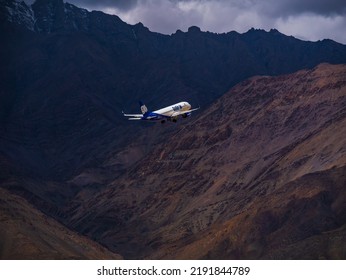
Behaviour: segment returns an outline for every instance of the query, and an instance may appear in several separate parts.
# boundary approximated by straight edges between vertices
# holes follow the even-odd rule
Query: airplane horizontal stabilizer
[[[125,114],[124,112],[123,116],[128,117],[138,118],[142,118],[144,116],[141,114]]]
[[[139,117],[136,117],[132,118],[127,119],[129,120],[139,120],[143,119]]]

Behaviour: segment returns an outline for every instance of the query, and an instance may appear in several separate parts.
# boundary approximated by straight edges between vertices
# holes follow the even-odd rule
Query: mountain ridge
[[[234,31],[223,34],[203,32],[197,27],[190,27],[187,32],[178,31],[170,36],[149,31],[143,24],[129,25],[117,17],[95,11],[90,12],[60,1],[36,1],[34,7],[9,0],[1,0],[0,5],[0,35],[3,44],[0,52],[0,186],[13,194],[24,198],[32,206],[70,228],[94,239],[127,258],[193,258],[217,258],[217,251],[211,251],[209,255],[196,251],[195,255],[181,254],[173,249],[204,241],[206,227],[214,223],[220,213],[228,207],[232,210],[226,216],[230,219],[242,209],[251,213],[246,207],[247,191],[264,195],[273,187],[273,178],[282,176],[283,181],[293,175],[284,168],[277,170],[276,162],[286,165],[277,158],[286,156],[296,172],[304,174],[307,163],[317,167],[320,161],[296,151],[297,159],[290,152],[297,145],[302,145],[304,151],[312,152],[304,143],[314,138],[316,148],[318,129],[335,132],[335,144],[341,151],[324,149],[333,161],[342,161],[341,130],[329,125],[343,121],[344,98],[339,97],[340,104],[319,95],[325,104],[313,101],[315,88],[317,93],[330,91],[334,99],[336,89],[344,87],[344,80],[337,75],[343,71],[340,65],[314,67],[323,62],[335,64],[346,63],[346,46],[332,41],[307,42],[283,35],[276,30],[266,31],[252,29],[242,35]],[[180,100],[186,100],[202,108],[189,119],[163,126],[144,123],[130,123],[122,118],[121,111],[137,112],[137,100],[144,100],[149,108],[156,109]],[[257,140],[263,141],[268,136],[270,147],[263,144],[258,150],[270,151],[261,161],[245,159],[238,163],[239,153],[250,154]],[[235,193],[240,201],[235,205],[218,201],[207,207],[208,198],[202,196],[206,191],[214,195],[214,190],[220,197]],[[153,184],[158,182],[150,167],[171,175],[167,188],[155,190]],[[238,152],[230,151],[226,142],[236,135],[239,143],[246,142]],[[176,170],[183,173],[198,165],[202,166],[183,184]],[[296,98],[307,103],[300,106],[292,97],[284,95],[285,88],[280,88],[280,82],[291,79],[286,86]],[[311,203],[319,203],[329,209],[329,195],[324,203],[324,196],[316,194]],[[333,193],[339,192],[340,176],[328,171],[326,177],[337,177]],[[201,153],[219,155],[219,160],[204,161]],[[249,257],[242,244],[237,243],[241,249],[234,257]],[[228,180],[227,171],[238,175],[238,183]],[[229,104],[228,92],[231,88],[237,102]],[[159,152],[157,148],[168,140],[172,144]],[[286,97],[275,102],[276,89]],[[197,220],[189,220],[190,210],[188,206],[197,208],[192,213]],[[225,117],[236,112],[240,113],[231,122]],[[32,25],[30,8],[36,15],[36,25]],[[13,5],[13,11],[9,20],[8,5]],[[286,135],[285,126],[297,137]],[[308,89],[310,99],[304,98],[304,89]],[[107,195],[116,202],[113,206],[108,203]],[[201,129],[201,133],[192,133],[196,125]],[[277,125],[270,131],[263,129],[272,124]],[[185,197],[192,201],[186,201],[179,206],[179,201]],[[266,257],[270,252],[263,252],[256,257]],[[55,10],[48,7],[50,2],[55,3]],[[271,168],[262,166],[263,162],[272,164]],[[320,134],[321,139],[328,141],[326,134]],[[220,110],[210,111],[217,103]],[[295,111],[289,109],[289,104],[295,104]],[[269,138],[272,134],[277,136],[276,142]],[[344,211],[337,202],[336,211]],[[297,71],[291,78],[283,76]],[[339,217],[332,208],[334,220]],[[266,89],[266,81],[274,87]],[[190,155],[189,150],[196,151],[196,156]],[[239,194],[245,185],[244,197]],[[99,224],[92,224],[99,215]],[[177,219],[177,226],[168,219]],[[320,121],[328,127],[318,127]],[[248,94],[253,94],[253,98],[244,98]],[[266,112],[274,112],[269,119]],[[223,165],[225,161],[230,161],[228,167]],[[269,184],[259,188],[258,183]],[[275,106],[282,106],[282,113]],[[165,210],[157,213],[154,208]],[[307,112],[315,112],[312,118]],[[94,202],[95,197],[103,200]]]
[[[97,12],[86,12],[91,16],[90,23],[92,27],[80,32],[67,28],[67,33],[62,28],[48,34],[17,31],[14,26],[2,25],[5,38],[4,47],[1,53],[2,66],[1,70],[3,89],[0,98],[2,105],[0,119],[8,134],[14,134],[12,138],[22,138],[17,133],[19,127],[8,119],[21,121],[31,131],[37,130],[33,124],[37,118],[35,111],[47,117],[37,123],[39,138],[48,138],[44,134],[57,124],[56,117],[50,116],[48,112],[59,112],[58,106],[63,107],[68,103],[64,118],[72,121],[84,131],[93,130],[94,125],[103,127],[102,135],[112,130],[114,140],[128,131],[127,126],[119,120],[121,110],[136,110],[137,99],[145,101],[149,107],[154,108],[186,99],[205,107],[241,80],[256,75],[274,75],[297,71],[302,68],[311,68],[321,62],[339,63],[346,62],[346,46],[329,41],[312,43],[298,40],[273,31],[267,32],[252,29],[243,34],[232,32],[220,35],[201,31],[197,28],[190,28],[188,32],[178,32],[170,36],[151,32],[142,25],[128,25],[116,17]],[[46,166],[52,165],[52,173],[65,173],[76,168],[78,160],[69,168],[63,168],[64,164],[57,162],[53,164],[42,158],[46,162]],[[46,153],[50,161],[54,161],[60,146],[55,139],[50,139],[51,144]],[[71,115],[72,110],[86,117],[89,113],[95,123],[90,126],[86,121]],[[31,111],[27,110],[28,102],[33,102]],[[47,1],[36,1],[35,5],[43,5]],[[21,133],[32,138],[23,128]],[[75,133],[67,130],[66,135]],[[59,123],[58,127],[67,127]],[[115,126],[120,133],[114,131]],[[44,104],[39,101],[46,99]],[[50,97],[46,98],[48,92]]]

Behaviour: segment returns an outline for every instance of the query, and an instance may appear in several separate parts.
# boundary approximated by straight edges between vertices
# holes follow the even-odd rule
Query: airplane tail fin
[[[144,116],[148,111],[148,110],[145,104],[142,103],[144,102],[139,101],[141,111]]]

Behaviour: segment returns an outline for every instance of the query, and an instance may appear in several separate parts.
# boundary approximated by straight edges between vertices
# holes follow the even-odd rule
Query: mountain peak
[[[201,29],[199,27],[195,26],[192,26],[188,28],[188,32],[194,33],[201,32]]]
[[[37,0],[32,4],[35,5],[48,5],[46,4],[55,5],[64,5],[64,4],[63,0]]]
[[[7,22],[21,26],[32,31],[41,33],[68,32],[81,31],[86,32],[90,31],[90,26],[109,32],[116,30],[121,26],[122,29],[126,24],[120,18],[114,15],[109,15],[102,12],[90,12],[85,9],[81,8],[69,3],[66,3],[62,0],[36,0],[31,6],[26,4],[24,1],[20,2],[13,0],[1,0],[0,5],[0,18]],[[146,29],[148,29],[142,25]]]
[[[1,21],[3,20],[7,20],[8,22],[23,26],[30,30],[34,30],[34,22],[35,22],[33,10],[24,1],[8,0],[3,0],[1,1],[0,10],[0,15]]]
[[[64,25],[65,14],[64,7],[64,2],[61,0],[36,0],[32,7],[34,11],[37,22],[38,31],[41,31],[49,33],[56,30],[61,29]]]
[[[54,12],[58,10],[63,10],[64,8],[64,4],[63,0],[37,0],[32,4],[33,8],[38,9],[49,10],[52,12]]]

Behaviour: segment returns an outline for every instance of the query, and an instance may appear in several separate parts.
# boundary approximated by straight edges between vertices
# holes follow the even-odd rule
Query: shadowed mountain
[[[346,65],[323,65],[311,70],[304,70],[291,75],[275,77],[255,77],[239,84],[217,101],[191,124],[186,125],[180,132],[156,148],[137,165],[92,198],[86,199],[81,192],[70,210],[69,224],[77,230],[94,238],[111,249],[120,252],[127,258],[215,258],[299,258],[345,258],[346,195],[345,191],[346,175]],[[82,209],[89,209],[88,214]]]
[[[43,214],[32,206],[22,198],[1,188],[0,189],[0,259],[121,259],[121,256],[111,252],[98,244],[68,229],[51,218]]]
[[[233,208],[225,217],[207,212],[198,227],[187,218],[192,213],[185,209],[184,203],[194,209],[205,208],[205,200],[186,200],[180,206],[180,195],[187,198],[204,192],[213,186],[212,178],[225,187],[224,193],[235,184],[228,176],[217,175],[229,172],[237,177],[235,188],[241,190],[244,184],[255,193],[257,181],[266,177],[259,172],[267,167],[250,153],[254,149],[268,150],[262,161],[273,163],[284,151],[285,145],[293,145],[326,120],[318,116],[303,119],[302,131],[296,131],[296,122],[307,116],[305,110],[315,110],[314,95],[306,102],[305,91],[313,92],[312,81],[323,79],[316,71],[272,78],[256,78],[247,82],[251,87],[241,84],[221,98],[231,87],[255,75],[282,75],[302,69],[310,69],[322,62],[346,63],[346,46],[329,40],[306,42],[282,34],[276,30],[266,31],[252,29],[243,34],[232,32],[221,34],[200,31],[199,27],[192,27],[186,32],[178,31],[170,36],[152,32],[142,24],[128,25],[118,17],[95,11],[90,12],[59,0],[37,0],[32,6],[12,0],[0,0],[0,36],[2,43],[0,50],[0,186],[24,198],[42,212],[64,224],[88,235],[127,257],[181,257],[168,246],[181,247],[205,238],[204,231],[218,221],[219,225],[245,206],[248,191],[238,191],[244,197],[241,204],[218,206],[221,214],[225,206]],[[187,119],[176,125],[169,123],[165,126],[127,122],[122,118],[121,111],[138,112],[137,100],[143,100],[151,110],[184,100],[202,107],[200,118]],[[282,116],[279,111],[256,122],[257,111],[264,115],[275,98],[283,98],[276,90],[287,77],[293,81],[286,83],[294,98],[288,96],[281,102],[293,103],[301,99],[311,107],[285,112]],[[235,141],[232,137],[237,129],[245,129],[238,134],[237,150],[210,144],[222,141]],[[334,106],[343,106],[331,99],[317,109],[335,114]],[[152,207],[159,202],[171,208],[156,213]],[[161,179],[146,175],[153,163]],[[169,179],[168,187],[160,191],[158,180]],[[190,174],[184,173],[182,179],[176,170],[189,169],[199,167]],[[256,83],[264,88],[267,82],[274,85],[262,94]],[[326,84],[334,84],[333,75],[326,74]],[[160,151],[156,148],[171,138],[166,148]],[[117,195],[113,206],[104,199],[105,192],[113,201]],[[262,130],[272,122],[276,125],[271,131]],[[210,163],[203,163],[204,154],[211,155]],[[227,162],[237,161],[229,167],[221,162],[225,156]],[[334,71],[332,66],[323,66],[320,71]],[[318,93],[327,91],[321,84],[316,86]],[[302,164],[313,160],[309,157],[301,156]],[[271,189],[273,182],[262,188],[261,193]],[[282,138],[275,138],[272,134],[282,130]],[[296,138],[290,138],[286,135],[291,128]],[[170,219],[176,220],[180,212],[177,229]],[[292,179],[287,175],[282,182],[288,182]],[[102,221],[96,227],[94,217]],[[183,227],[184,223],[191,224],[191,229]],[[101,196],[99,203],[91,199]],[[168,224],[173,232],[166,232]],[[292,119],[286,119],[284,114],[289,114]],[[261,146],[253,144],[260,139]],[[207,256],[214,257],[215,250]],[[199,253],[196,257],[208,257]],[[222,108],[211,113],[217,106]],[[244,252],[237,257],[247,256]],[[170,242],[163,246],[166,239]]]
[[[95,11],[89,12],[59,0],[38,0],[31,6],[11,0],[2,0],[0,8],[1,19],[0,34],[2,40],[0,73],[1,77],[0,110],[1,133],[5,136],[2,152],[9,159],[21,163],[28,173],[55,179],[68,178],[90,167],[96,167],[113,153],[112,158],[119,157],[133,136],[142,133],[138,125],[125,123],[121,116],[121,110],[138,111],[137,101],[143,99],[152,110],[183,100],[205,107],[223,94],[238,82],[255,75],[276,75],[313,67],[322,62],[346,63],[346,46],[327,40],[316,42],[307,42],[283,35],[276,30],[268,32],[252,29],[243,34],[232,32],[221,34],[202,32],[196,27],[191,27],[187,33],[178,31],[170,36],[151,32],[141,24],[131,25],[125,23],[117,17]],[[114,173],[121,173],[129,164],[120,160],[113,168]],[[139,144],[140,154],[146,154],[149,145]],[[130,164],[142,157],[138,155]]]

